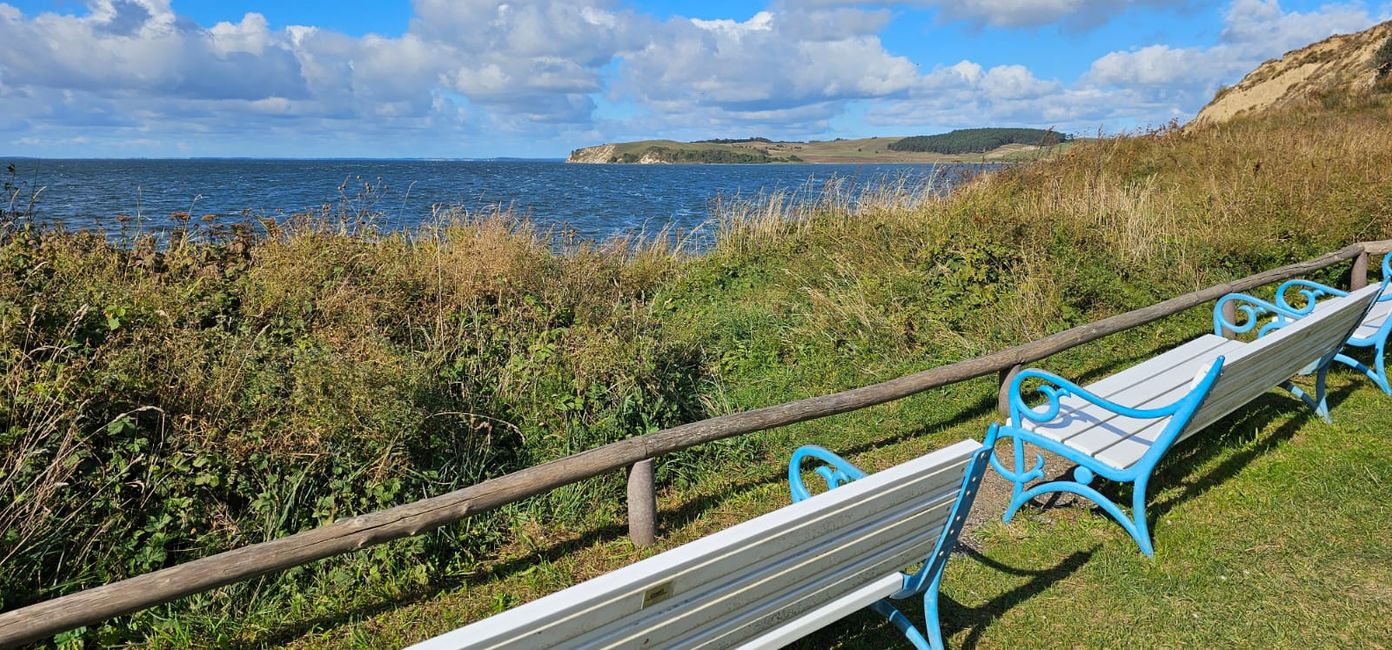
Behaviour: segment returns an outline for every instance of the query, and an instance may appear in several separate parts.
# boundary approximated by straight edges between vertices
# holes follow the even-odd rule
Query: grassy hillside
[[[746,163],[801,162],[794,156],[783,156],[771,155],[767,149],[756,146],[732,146],[727,143],[685,143],[668,140],[651,140],[624,143],[616,145],[607,162],[632,163],[651,161],[677,163]]]
[[[512,216],[456,214],[411,234],[376,232],[368,215],[332,212],[298,220],[175,233],[165,245],[140,236],[124,241],[43,228],[9,213],[0,234],[0,606],[8,608],[420,497],[670,424],[873,382],[1009,345],[1210,284],[1392,232],[1392,110],[1384,100],[1351,100],[1300,106],[1211,128],[1076,144],[1051,161],[1003,169],[945,196],[893,187],[852,206],[848,191],[796,206],[780,202],[724,205],[713,250],[695,257],[631,241],[566,249]],[[971,633],[960,609],[948,618],[987,645],[1018,644],[1033,622],[1047,620],[1052,638],[1100,639],[1097,625],[1049,616],[1071,593],[1136,623],[1138,639],[1226,640],[1222,603],[1249,596],[1259,623],[1294,612],[1344,611],[1333,592],[1308,587],[1290,566],[1297,547],[1280,530],[1342,530],[1334,576],[1354,576],[1355,559],[1386,557],[1385,543],[1357,522],[1386,521],[1382,497],[1362,497],[1338,477],[1358,474],[1351,453],[1392,462],[1385,448],[1355,449],[1356,418],[1330,436],[1255,462],[1220,453],[1174,470],[1176,482],[1205,467],[1255,468],[1209,497],[1206,487],[1178,489],[1192,505],[1176,509],[1158,534],[1210,526],[1195,541],[1161,540],[1162,547],[1196,546],[1157,565],[1136,561],[1120,530],[1082,508],[974,536],[986,558],[1045,571],[1100,543],[1094,562],[1045,596],[1021,586],[1027,579],[969,562],[953,563],[947,589],[958,602],[1014,598],[1008,622]],[[73,640],[175,647],[223,643],[377,647],[412,640],[640,557],[622,539],[622,477],[614,475],[572,486],[446,529],[190,598],[80,632]],[[659,462],[664,544],[674,544],[771,509],[787,499],[776,477],[793,444],[816,441],[876,468],[961,437],[981,435],[994,407],[994,386],[984,379],[886,406],[691,450]],[[1088,346],[1045,364],[1078,376],[1093,376],[1204,330],[1205,317],[1199,311]],[[1289,511],[1250,502],[1265,473],[1330,491],[1329,508]],[[1236,455],[1291,436],[1279,418],[1233,425]],[[1142,614],[1126,606],[1119,588],[1139,576],[1173,598]],[[1261,562],[1253,591],[1232,592],[1216,579],[1244,561]],[[1354,403],[1378,423],[1378,403],[1345,376]],[[1387,642],[1371,622],[1352,628],[1351,645]],[[868,629],[868,647],[885,644],[882,628],[859,617],[846,630]],[[1260,557],[1201,554],[1246,544]],[[1370,485],[1387,479],[1380,464],[1367,469]],[[1375,605],[1380,577],[1364,572]]]

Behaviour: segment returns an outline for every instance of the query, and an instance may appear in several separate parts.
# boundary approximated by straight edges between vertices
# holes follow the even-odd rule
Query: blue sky
[[[768,2],[645,0],[417,0],[413,1],[11,0],[0,5],[0,154],[45,157],[271,156],[276,157],[561,157],[572,148],[614,140],[751,136],[802,139],[931,133],[971,126],[1048,126],[1083,134],[1137,129],[1190,118],[1222,84],[1231,84],[1260,62],[1329,35],[1360,30],[1392,17],[1392,3],[1249,0],[775,0]]]

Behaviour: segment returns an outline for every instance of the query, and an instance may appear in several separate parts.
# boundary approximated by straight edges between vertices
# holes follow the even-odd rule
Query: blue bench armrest
[[[1246,294],[1232,293],[1224,296],[1215,303],[1213,314],[1214,334],[1222,336],[1227,332],[1239,334],[1250,332],[1257,328],[1263,316],[1272,315],[1272,319],[1257,330],[1255,337],[1259,338],[1275,330],[1286,326],[1313,311],[1313,300],[1308,311],[1301,311],[1284,304],[1275,304]],[[1223,315],[1224,307],[1229,303],[1234,303],[1236,317],[1234,321],[1230,321]],[[1287,286],[1299,281],[1289,281],[1281,287]]]
[[[813,445],[806,445],[795,450],[789,462],[788,471],[788,480],[793,503],[795,503],[811,497],[811,493],[803,482],[801,468],[804,459],[811,458],[823,463],[813,470],[824,479],[829,490],[866,476],[864,472],[829,450]]]
[[[1303,316],[1312,313],[1318,300],[1323,297],[1340,297],[1347,296],[1349,292],[1341,290],[1313,281],[1301,279],[1293,279],[1280,284],[1276,291],[1276,305]],[[1294,289],[1294,295],[1303,298],[1303,304],[1298,307],[1293,303],[1292,296],[1288,294]]]
[[[1275,292],[1276,304],[1280,307],[1305,315],[1312,312],[1318,299],[1325,297],[1344,297],[1350,293],[1312,280],[1294,279],[1280,284]],[[1392,281],[1392,252],[1383,257],[1381,264],[1382,280],[1381,278],[1382,291],[1376,302],[1392,301],[1392,292],[1387,291],[1388,286]],[[1297,308],[1286,295],[1293,289],[1303,300],[1303,305]]]
[[[1089,391],[1068,380],[1046,371],[1032,368],[1019,372],[1011,384],[1009,395],[1011,414],[1011,423],[1018,427],[1026,420],[1038,423],[1046,423],[1058,418],[1064,397],[1074,396],[1122,416],[1145,419],[1157,419],[1172,416],[1187,404],[1187,396],[1163,407],[1145,409],[1129,407],[1116,403]],[[1024,382],[1035,378],[1042,383],[1035,390],[1047,398],[1043,410],[1037,410],[1026,403],[1022,391]],[[1222,361],[1221,357],[1216,361],[1220,368]]]

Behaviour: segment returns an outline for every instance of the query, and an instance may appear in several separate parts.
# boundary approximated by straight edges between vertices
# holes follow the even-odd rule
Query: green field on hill
[[[853,202],[847,191],[796,204],[779,197],[721,206],[713,249],[696,256],[654,241],[560,246],[515,215],[453,213],[413,233],[379,232],[350,209],[275,223],[121,240],[43,227],[8,211],[0,222],[0,605],[6,609],[443,492],[600,445],[685,422],[876,382],[1009,346],[1192,290],[1392,233],[1392,106],[1385,97],[1325,100],[1211,127],[1074,143],[1049,160],[1002,168],[942,196],[926,188],[888,187]],[[1182,446],[1155,481],[1157,560],[1147,561],[1113,522],[1081,505],[1033,511],[1004,527],[988,511],[945,577],[944,622],[952,647],[1197,646],[1391,645],[1387,487],[1392,484],[1392,401],[1349,373],[1336,374],[1332,426],[1322,425],[1277,392]],[[778,507],[788,501],[779,476],[794,445],[815,442],[877,469],[964,437],[980,437],[994,415],[995,385],[985,378],[867,410],[695,448],[659,461],[661,546],[637,551],[623,539],[623,476],[602,476],[428,533],[183,599],[65,636],[69,645],[380,647],[412,642]],[[1042,365],[1072,377],[1096,377],[1207,330],[1208,314],[1200,309],[1070,351]],[[809,640],[809,646],[881,647],[895,641],[891,628],[859,614]],[[1314,279],[1343,282],[1337,269]]]

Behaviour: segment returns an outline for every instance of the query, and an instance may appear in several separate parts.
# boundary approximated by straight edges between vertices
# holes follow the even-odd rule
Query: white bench
[[[921,594],[931,587],[933,607],[924,639],[902,615],[891,619],[919,647],[941,647],[935,603],[942,568],[955,543],[989,456],[989,447],[967,440],[868,477],[818,447],[799,449],[790,468],[800,491],[801,459],[814,456],[834,467],[817,470],[824,476],[852,482],[725,530],[413,646],[412,650],[447,650],[497,648],[777,648],[869,605],[889,616],[899,613],[880,600]],[[920,572],[906,576],[901,569],[932,558]]]
[[[1091,499],[1116,519],[1148,556],[1153,554],[1145,513],[1147,481],[1167,449],[1279,385],[1288,389],[1326,418],[1325,373],[1331,360],[1365,316],[1381,288],[1368,287],[1335,299],[1303,318],[1276,305],[1241,294],[1226,295],[1215,307],[1215,330],[1253,331],[1268,314],[1275,318],[1249,343],[1208,334],[1084,388],[1044,371],[1029,369],[1018,374],[1010,388],[1011,416],[998,435],[1013,438],[1014,470],[1007,470],[994,454],[991,461],[996,470],[1015,484],[1011,502],[1003,517],[1008,523],[1020,506],[1042,493],[1069,492]],[[1033,468],[1026,470],[1025,444],[1050,451],[1077,464],[1072,480],[1064,479],[1028,485],[1043,478],[1044,457],[1037,455]],[[1097,477],[1134,485],[1131,515],[1089,485]],[[1310,397],[1287,380],[1304,371],[1316,372],[1316,395]],[[1040,408],[1030,408],[1022,391],[1027,382],[1037,382],[1047,402]],[[1245,323],[1227,323],[1221,315],[1225,302],[1239,303],[1237,311],[1245,315]]]
[[[1371,353],[1374,362],[1371,367],[1353,357],[1343,353],[1336,355],[1335,360],[1360,372],[1369,378],[1386,394],[1392,394],[1392,385],[1389,381],[1386,365],[1386,348],[1392,333],[1392,293],[1387,290],[1392,281],[1392,254],[1387,254],[1382,261],[1381,295],[1345,344],[1345,349],[1367,348]],[[1325,309],[1333,301],[1323,301],[1322,298],[1347,296],[1347,292],[1307,280],[1298,279],[1285,282],[1276,289],[1276,305],[1302,316]]]

